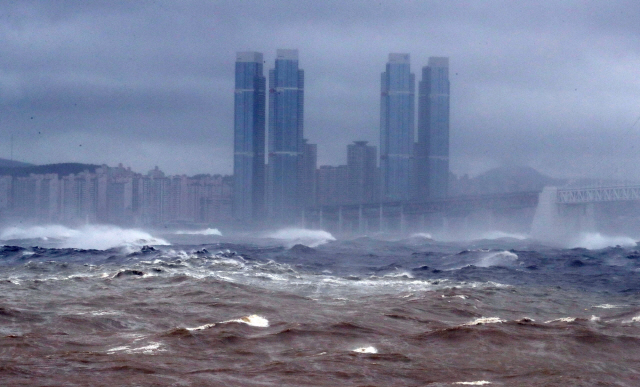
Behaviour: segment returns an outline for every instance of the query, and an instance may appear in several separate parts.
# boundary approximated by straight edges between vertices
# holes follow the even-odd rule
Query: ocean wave
[[[330,233],[323,230],[317,230],[294,228],[286,228],[264,235],[268,238],[281,240],[285,243],[287,248],[291,248],[297,244],[301,244],[313,248],[334,240],[335,242],[336,238]]]
[[[518,255],[514,253],[507,251],[499,251],[495,252],[491,252],[481,255],[475,266],[481,267],[504,266],[508,266],[512,264],[518,260]]]
[[[248,325],[254,327],[259,327],[264,328],[269,327],[269,321],[265,318],[259,315],[253,315],[246,316],[236,319],[228,320],[217,323],[210,323],[202,325],[197,327],[189,328],[183,328],[189,331],[199,331],[209,329],[214,327],[219,324],[236,323],[240,323]]]
[[[138,248],[145,245],[169,245],[169,243],[161,238],[157,238],[144,231],[137,229],[124,229],[119,227],[106,225],[87,225],[78,229],[74,229],[59,225],[47,225],[43,226],[17,227],[11,227],[4,229],[0,235],[0,240],[33,239],[40,239],[44,241],[48,241],[53,240],[55,247],[66,248],[91,249],[104,250],[117,247],[134,248]]]
[[[468,326],[483,325],[488,324],[503,323],[507,321],[496,317],[481,317],[467,323],[463,324],[463,325]]]

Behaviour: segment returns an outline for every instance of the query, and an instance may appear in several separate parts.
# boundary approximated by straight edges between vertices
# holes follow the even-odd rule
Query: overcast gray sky
[[[232,173],[233,87],[235,51],[263,51],[267,70],[273,66],[276,48],[298,48],[301,68],[305,70],[305,137],[319,145],[319,164],[344,164],[348,142],[364,139],[378,145],[380,76],[390,52],[408,52],[417,81],[430,56],[450,56],[451,104],[451,167],[454,173],[475,175],[497,165],[525,164],[556,177],[640,177],[640,76],[640,1],[274,1],[2,1],[0,5],[0,158],[10,158],[10,136],[14,136],[14,159],[34,163],[77,162],[117,164],[121,162],[142,173],[157,165],[170,174]]]

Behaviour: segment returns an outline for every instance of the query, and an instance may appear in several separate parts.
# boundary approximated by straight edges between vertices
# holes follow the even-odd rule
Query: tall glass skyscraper
[[[298,50],[277,50],[277,57],[275,63],[275,68],[269,71],[269,209],[269,217],[275,221],[282,223],[289,223],[298,218],[301,207],[300,182],[302,172],[303,136],[304,78],[304,72],[298,68]]]
[[[376,183],[377,165],[377,150],[375,146],[367,145],[367,141],[355,141],[354,144],[347,145],[348,192],[349,203],[355,204],[359,204],[375,202],[378,198]]]
[[[428,65],[422,68],[422,79],[419,84],[418,144],[416,158],[417,180],[418,199],[441,198],[448,196],[449,176],[449,136],[450,102],[449,57],[430,57]]]
[[[234,125],[234,184],[233,211],[235,219],[245,221],[258,219],[264,215],[265,177],[265,96],[266,89],[265,78],[263,72],[263,54],[256,52],[238,52],[235,67]]]
[[[408,200],[411,196],[411,172],[413,165],[412,159],[414,138],[415,75],[410,72],[410,59],[409,54],[403,54],[391,53],[385,70],[381,77],[381,109],[380,132],[381,200]]]

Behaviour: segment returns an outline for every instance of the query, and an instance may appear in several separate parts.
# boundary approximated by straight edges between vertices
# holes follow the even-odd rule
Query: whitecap
[[[502,323],[507,321],[496,317],[492,317],[484,318],[486,317],[481,317],[463,325],[469,326],[478,325],[488,324],[497,323]]]
[[[592,307],[595,308],[610,309],[621,308],[625,306],[620,305],[604,304],[600,304],[602,305],[596,305]]]
[[[396,271],[398,272],[388,273],[383,275],[382,278],[405,278],[412,279],[414,278],[413,274],[407,271]],[[372,276],[372,278],[376,278],[376,276]]]
[[[113,315],[119,314],[119,312],[111,310],[96,310],[98,311],[93,311],[89,313],[94,316]]]
[[[265,318],[261,316],[257,315],[250,315],[248,316],[242,317],[238,319],[228,320],[221,323],[230,323],[234,322],[239,323],[243,323],[255,327],[269,327],[269,321]]]
[[[73,229],[60,225],[44,225],[46,226],[18,227],[11,227],[4,229],[0,235],[0,239],[4,240],[13,239],[32,239],[36,238],[45,239],[54,239],[58,240],[59,247],[66,248],[93,249],[98,249],[103,250],[116,247],[127,247],[131,248],[140,247],[144,245],[170,245],[167,241],[155,237],[144,231],[136,229],[123,229],[115,226],[101,225],[87,225],[77,229]]]
[[[551,320],[544,322],[547,323],[562,322],[566,322],[568,323],[577,321],[575,317],[563,317],[565,318],[560,318]]]
[[[113,354],[119,352],[130,354],[136,354],[140,353],[147,354],[152,354],[155,352],[162,352],[167,350],[162,347],[162,344],[157,342],[152,342],[148,344],[148,345],[136,348],[132,348],[129,346],[123,346],[115,347],[107,351],[108,354]]]
[[[205,324],[197,327],[189,328],[190,327],[185,328],[186,330],[191,331],[198,331],[208,329],[213,327],[217,324],[215,323],[208,323],[210,324]]]
[[[369,354],[374,354],[378,353],[378,351],[375,347],[371,346],[366,346],[368,347],[363,347],[357,348],[352,350],[353,352]]]
[[[464,385],[486,385],[491,384],[491,382],[482,380],[483,381],[465,382],[456,382],[453,384]]]

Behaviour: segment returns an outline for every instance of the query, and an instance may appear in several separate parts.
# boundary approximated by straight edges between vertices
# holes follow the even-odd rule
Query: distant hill
[[[533,168],[525,166],[515,166],[511,167],[503,167],[495,168],[473,178],[464,177],[456,179],[452,182],[452,195],[471,195],[501,193],[532,191],[540,191],[546,186],[562,186],[566,184],[567,180],[553,178],[542,174]]]
[[[30,174],[48,174],[55,173],[62,177],[71,174],[76,174],[87,170],[93,173],[100,165],[76,163],[61,163],[59,164],[37,165],[32,165],[28,164],[24,166],[7,167],[0,164],[0,176],[8,175],[15,176],[27,176]]]
[[[26,167],[33,166],[33,164],[32,164],[16,161],[0,158],[0,168],[7,168],[22,167]]]

